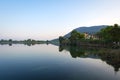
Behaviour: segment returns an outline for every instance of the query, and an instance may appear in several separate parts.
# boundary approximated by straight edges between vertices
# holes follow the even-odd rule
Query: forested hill
[[[97,26],[85,27],[80,27],[73,30],[75,30],[81,33],[88,32],[86,33],[93,34],[100,31],[101,29],[107,27],[107,25],[99,25],[101,26]],[[64,37],[70,37],[70,33],[72,32],[67,33],[69,34],[64,35]]]
[[[107,25],[100,25],[98,26],[83,27],[79,27],[73,30],[76,30],[81,33],[88,32],[86,33],[93,34],[100,31],[101,29],[107,27]],[[66,38],[70,37],[70,33],[73,31],[69,32],[69,33],[64,35],[65,39]],[[51,42],[59,42],[58,38],[56,39],[51,40]],[[60,34],[60,36],[61,36],[61,35]],[[59,37],[59,36],[58,35],[58,37]]]

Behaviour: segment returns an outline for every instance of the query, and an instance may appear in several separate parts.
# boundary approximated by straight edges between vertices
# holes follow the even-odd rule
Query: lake
[[[120,65],[120,50],[116,50],[96,48],[92,48],[84,47],[86,48],[66,47],[56,46],[51,44],[47,45],[45,44],[41,44],[37,45],[29,46],[22,44],[13,44],[12,46],[6,45],[0,45],[0,80],[120,80],[120,69],[119,71]]]

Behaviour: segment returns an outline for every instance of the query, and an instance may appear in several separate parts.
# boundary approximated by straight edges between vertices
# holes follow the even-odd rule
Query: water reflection
[[[120,80],[120,71],[115,74],[113,68],[114,67],[116,72],[117,71],[118,71],[120,66],[119,63],[119,53],[118,49],[106,49],[98,47],[93,48],[84,46],[80,47],[60,46],[58,52],[58,46],[56,46],[49,44],[50,45],[43,44],[31,46],[26,46],[22,44],[14,45],[14,43],[11,47],[7,45],[3,45],[5,46],[0,45],[0,80]],[[67,50],[67,52],[64,52],[64,50]],[[104,60],[107,63],[103,63]],[[112,67],[108,66],[110,65],[114,66]],[[70,52],[71,56],[69,55],[68,55]],[[66,54],[64,53],[69,53],[67,54]],[[71,58],[72,55],[73,58]],[[114,55],[111,54],[116,54]]]
[[[120,49],[110,49],[98,47],[89,47],[85,46],[79,47],[65,46],[59,46],[59,51],[62,52],[64,50],[69,51],[72,57],[75,58],[79,57],[86,58],[97,58],[103,60],[101,61],[105,61],[105,62],[113,67],[115,72],[118,72],[120,67]]]
[[[9,46],[12,46],[12,43],[9,43]]]
[[[49,43],[47,42],[45,43],[0,43],[0,45],[7,45],[12,46],[14,44],[23,44],[29,46],[31,46],[39,44],[44,44],[49,45]]]

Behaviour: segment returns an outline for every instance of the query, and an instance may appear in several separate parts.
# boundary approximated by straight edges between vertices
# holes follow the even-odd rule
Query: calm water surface
[[[120,80],[120,73],[119,69],[120,65],[119,66],[120,61],[119,56],[120,54],[116,53],[117,57],[116,59],[115,56],[111,57],[109,53],[108,52],[107,57],[100,53],[99,52],[99,56],[96,51],[93,51],[93,53],[89,51],[79,51],[79,49],[75,49],[71,50],[71,48],[61,49],[60,47],[49,44],[50,45],[43,44],[31,46],[23,45],[22,44],[20,45],[16,44],[18,45],[11,45],[13,46],[5,45],[0,45],[0,80]],[[115,60],[113,58],[113,57],[117,60],[114,62],[110,62]]]

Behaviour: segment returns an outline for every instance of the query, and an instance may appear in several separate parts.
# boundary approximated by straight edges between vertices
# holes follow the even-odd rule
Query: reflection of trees
[[[103,48],[91,47],[79,47],[65,46],[60,46],[59,49],[60,52],[64,50],[65,50],[69,51],[71,55],[73,58],[80,57],[84,57],[95,58],[99,58],[104,61],[108,64],[112,66],[113,66],[115,71],[119,71],[120,65],[120,49],[107,49]]]
[[[113,66],[115,70],[115,71],[119,71],[120,65],[120,50],[104,50],[103,52],[98,54],[101,58],[101,59],[107,63],[108,64]]]
[[[31,46],[37,44],[47,44],[48,46],[49,42],[50,41],[42,41],[36,40],[38,41],[29,39],[28,40],[20,41],[13,41],[12,39],[6,40],[2,40],[4,39],[0,40],[0,45],[7,45],[12,46],[12,44],[23,44],[29,46]]]
[[[9,43],[9,46],[12,46],[12,43]]]
[[[70,53],[73,58],[84,56],[84,52],[85,53],[83,50],[79,50],[79,48],[74,47],[70,47]]]
[[[59,50],[60,52],[64,50],[69,51],[71,55],[73,58],[80,57],[85,57],[92,56],[92,55],[94,56],[96,56],[95,52],[94,54],[88,54],[92,51],[93,53],[93,51],[96,52],[98,48],[92,49],[94,48],[83,46],[85,47],[80,47],[66,46],[59,46]],[[95,57],[95,58],[96,58],[97,57]]]

